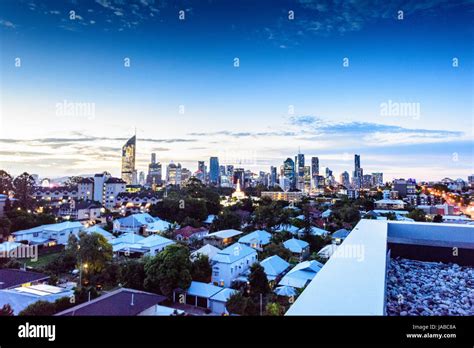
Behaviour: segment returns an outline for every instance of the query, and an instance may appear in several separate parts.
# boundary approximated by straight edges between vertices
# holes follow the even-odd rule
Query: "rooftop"
[[[17,269],[0,269],[0,289],[5,289],[20,286],[26,283],[45,280],[49,279],[49,276],[45,274]]]
[[[85,303],[80,304],[57,314],[57,316],[135,316],[147,309],[166,300],[166,297],[160,295],[132,289],[125,288],[121,288],[111,292]]]
[[[223,230],[208,234],[207,238],[208,237],[222,239],[230,238],[238,235],[242,234],[242,232],[237,230],[231,229],[226,229],[228,230]]]
[[[237,261],[252,254],[256,254],[256,251],[252,248],[244,244],[239,243],[235,243],[218,252],[211,260],[215,262],[228,263],[232,263]]]

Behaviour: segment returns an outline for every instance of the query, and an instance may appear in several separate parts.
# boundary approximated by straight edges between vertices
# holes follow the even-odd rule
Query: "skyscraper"
[[[319,175],[319,158],[317,157],[312,157],[311,160],[312,176],[313,178]]]
[[[294,161],[290,158],[288,158],[284,161],[283,168],[283,173],[284,177],[288,179],[290,187],[290,188],[294,188],[295,186],[295,165]]]
[[[270,171],[271,171],[270,176],[270,181],[269,186],[275,186],[275,185],[277,181],[277,168],[273,166],[271,166]]]
[[[356,154],[354,156],[354,168],[352,184],[355,189],[359,189],[362,187],[363,171],[363,170],[360,165],[360,155]]]
[[[219,183],[219,162],[218,157],[210,157],[210,167],[209,180],[211,184],[218,185]]]
[[[133,184],[134,178],[135,169],[136,151],[136,136],[133,136],[126,142],[122,148],[122,161],[121,178],[125,181],[127,185]]]
[[[346,171],[344,171],[340,176],[340,184],[346,187],[346,188],[350,188],[350,177],[348,172]]]
[[[178,164],[170,163],[167,167],[167,175],[166,180],[167,178],[167,184],[172,185],[181,185],[182,180],[181,169],[181,165],[179,162]]]
[[[298,153],[298,154],[295,158],[295,164],[296,184],[296,188],[302,191],[304,190],[304,173],[305,161],[304,154]]]
[[[149,165],[147,179],[146,181],[148,185],[152,186],[153,185],[161,185],[162,183],[162,164],[156,161],[156,154],[152,152],[151,157],[151,162]]]

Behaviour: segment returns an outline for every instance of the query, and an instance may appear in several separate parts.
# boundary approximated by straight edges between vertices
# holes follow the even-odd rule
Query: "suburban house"
[[[73,296],[74,294],[73,290],[45,284],[37,284],[35,285],[24,285],[13,288],[0,290],[0,308],[8,303],[11,307],[14,315],[18,315],[23,310],[30,305],[38,301],[42,301],[53,302],[60,298]]]
[[[101,216],[101,212],[102,206],[100,203],[92,201],[75,201],[73,200],[67,203],[61,204],[59,211],[59,216],[72,220],[95,220]]]
[[[57,244],[66,245],[71,234],[76,234],[84,230],[84,226],[79,221],[66,221],[66,222],[44,225],[26,230],[17,231],[12,233],[16,242],[25,242],[31,245],[38,245],[51,246]]]
[[[0,269],[0,289],[7,289],[25,286],[40,284],[45,282],[49,280],[50,276],[42,273],[27,271],[19,269]]]
[[[126,288],[122,288],[110,292],[92,300],[73,307],[56,314],[56,316],[133,316],[140,315],[152,307],[165,301],[166,297],[152,293]]]
[[[223,247],[228,245],[234,242],[235,237],[242,234],[242,232],[237,230],[231,229],[227,229],[229,230],[223,230],[208,234],[204,239],[205,243],[213,245],[217,247]]]
[[[244,244],[253,248],[260,251],[263,251],[264,246],[270,244],[271,236],[272,235],[268,232],[263,230],[257,230],[255,231],[250,233],[242,237],[238,240],[239,243]]]
[[[170,245],[175,244],[175,242],[159,235],[151,235],[146,238],[140,235],[130,232],[108,242],[112,245],[113,253],[133,257],[139,257],[144,255],[148,255],[153,256],[162,251],[166,246]]]
[[[209,230],[203,227],[196,228],[191,226],[187,226],[182,228],[181,228],[174,231],[174,236],[176,240],[182,241],[186,241],[194,239],[199,240],[203,239],[203,238],[209,234]]]
[[[309,254],[310,250],[309,249],[309,244],[306,242],[302,240],[294,238],[293,238],[283,242],[283,246],[290,251],[293,255],[294,256],[296,256],[301,260],[305,259]]]
[[[202,308],[209,309],[216,314],[228,314],[226,307],[226,302],[230,296],[239,291],[228,288],[224,288],[211,284],[196,281],[192,281],[190,287],[182,294],[174,293],[174,301]]]
[[[113,232],[119,232],[123,233],[132,232],[138,234],[144,234],[144,231],[150,226],[158,220],[147,213],[141,213],[139,214],[133,214],[123,218],[119,218],[113,221]]]
[[[197,259],[196,258],[200,255],[204,255],[208,257],[210,261],[220,250],[212,245],[208,244],[205,244],[204,246],[193,252],[192,252],[190,256],[191,260]]]
[[[313,260],[309,261],[305,261],[298,264],[294,267],[279,281],[278,286],[290,286],[296,288],[304,288],[316,275],[320,271],[323,266],[320,262]]]
[[[351,232],[345,229],[339,229],[331,235],[334,243],[337,245],[341,244],[348,236],[350,233]]]
[[[174,225],[171,223],[166,221],[159,218],[155,218],[155,221],[146,225],[145,229],[145,233],[146,235],[155,234],[160,234],[165,232],[170,229]]]
[[[95,225],[85,229],[84,232],[88,234],[92,233],[96,233],[102,235],[108,241],[115,239],[115,236],[111,233],[102,228],[98,225]],[[79,232],[76,236],[77,237],[79,236]]]
[[[280,225],[275,228],[275,232],[289,232],[294,235],[298,234],[300,230],[300,228],[290,224],[283,224],[285,225]]]
[[[212,258],[212,284],[224,287],[230,287],[233,281],[248,270],[253,263],[257,262],[257,254],[256,250],[243,244],[235,243],[220,251]]]
[[[401,200],[387,199],[380,199],[382,200],[375,201],[375,207],[376,209],[387,210],[393,209],[394,210],[399,210],[404,209],[406,204],[408,204]]]
[[[286,261],[277,255],[273,255],[261,261],[260,264],[264,269],[267,278],[272,286],[273,286],[276,280],[286,271],[287,271],[290,266],[290,264]]]

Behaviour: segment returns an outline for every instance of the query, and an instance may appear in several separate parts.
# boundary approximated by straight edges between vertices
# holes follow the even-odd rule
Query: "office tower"
[[[309,193],[311,190],[311,167],[309,166],[305,166],[304,169],[304,188],[303,186],[304,192],[305,192]]]
[[[234,166],[232,165],[227,165],[226,168],[227,175],[230,177],[233,176],[234,168]]]
[[[177,163],[179,164],[170,163],[167,167],[167,174],[166,181],[167,179],[167,184],[172,185],[180,185],[182,180],[181,173],[181,164]]]
[[[219,183],[219,162],[218,157],[210,157],[210,166],[209,179],[210,183],[214,185],[218,185]]]
[[[305,163],[304,154],[298,153],[298,154],[295,158],[295,164],[296,184],[296,188],[302,191],[304,190],[304,171]]]
[[[273,166],[271,166],[270,171],[270,181],[269,186],[270,186],[274,187],[277,182],[277,168]]]
[[[241,184],[242,186],[245,180],[244,169],[242,168],[235,168],[233,172],[233,185],[236,185],[238,181]]]
[[[340,176],[340,184],[348,188],[350,187],[350,177],[348,172],[346,171],[344,171]]]
[[[367,174],[362,176],[362,187],[367,189],[371,188],[373,179],[372,176],[373,175]]]
[[[284,177],[288,179],[290,188],[295,188],[295,165],[294,161],[290,158],[288,158],[284,161],[283,168],[283,173]]]
[[[126,142],[122,148],[122,163],[121,178],[125,181],[127,185],[131,185],[133,182],[133,178],[135,170],[136,150],[136,136],[133,136]]]
[[[149,164],[148,171],[147,179],[146,180],[147,184],[151,186],[156,185],[161,185],[162,183],[162,165],[161,163],[156,161],[156,154],[152,152],[151,157],[151,163]]]
[[[313,178],[316,177],[318,174],[319,176],[319,158],[317,157],[313,157],[312,156],[311,161],[312,176]]]
[[[203,183],[207,182],[206,181],[206,169],[205,162],[203,161],[198,161],[198,166],[195,177],[200,180]]]
[[[384,185],[383,178],[383,173],[381,172],[375,172],[377,173],[372,173],[373,182],[373,186],[380,187]]]
[[[363,171],[363,170],[360,165],[360,155],[355,154],[354,157],[354,163],[353,182],[353,186],[355,189],[359,189],[362,187]]]

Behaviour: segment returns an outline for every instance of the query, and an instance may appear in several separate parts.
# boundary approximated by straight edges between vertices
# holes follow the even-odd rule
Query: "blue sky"
[[[383,171],[386,177],[414,177],[425,180],[464,177],[473,173],[473,31],[474,5],[473,1],[383,1],[153,1],[149,0],[133,1],[19,1],[5,0],[0,3],[1,80],[0,166],[16,174],[25,170],[45,176],[91,173],[106,170],[118,175],[120,166],[120,145],[138,129],[138,170],[145,170],[151,152],[155,151],[159,160],[166,164],[173,160],[195,171],[197,162],[218,154],[222,162],[267,171],[300,150],[308,156],[319,156],[322,167],[329,166],[336,174],[353,169],[353,153],[360,153],[365,172]],[[93,114],[76,111],[71,114],[58,113],[58,105],[64,102],[93,105]],[[382,105],[412,103],[418,111],[382,113]],[[177,19],[180,10],[185,11],[185,20]],[[398,10],[403,10],[404,20],[397,20]],[[457,58],[460,66],[452,67],[452,58]],[[130,67],[124,67],[124,58],[130,58]],[[240,67],[234,67],[234,58],[240,58]],[[349,67],[343,67],[343,58],[349,58]],[[21,58],[21,67],[15,67],[16,58]],[[288,18],[288,11],[294,11],[294,20]],[[70,11],[75,11],[76,19],[70,20]]]

